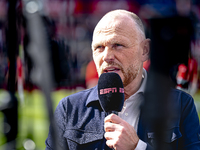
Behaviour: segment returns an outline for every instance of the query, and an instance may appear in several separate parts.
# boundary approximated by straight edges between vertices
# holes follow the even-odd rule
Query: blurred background
[[[141,18],[144,23],[147,37],[152,37],[152,19],[159,18],[167,18],[180,17],[187,18],[191,24],[187,29],[177,27],[179,35],[189,35],[188,46],[175,46],[169,56],[176,54],[177,62],[174,66],[171,76],[176,88],[183,90],[189,93],[193,96],[198,111],[200,114],[200,86],[199,82],[200,64],[200,0],[0,0],[0,150],[7,149],[14,147],[18,150],[41,150],[45,149],[45,141],[47,137],[50,121],[52,121],[52,114],[60,100],[66,96],[76,92],[96,85],[98,78],[92,59],[92,54],[91,45],[93,29],[101,17],[110,10],[119,9],[123,9],[131,11],[135,13]],[[164,40],[169,40],[172,30],[164,28],[161,32]],[[147,71],[154,61],[148,60],[144,65]],[[171,24],[178,24],[174,22],[170,20]],[[167,61],[171,62],[170,57]],[[189,23],[187,21],[182,24]]]

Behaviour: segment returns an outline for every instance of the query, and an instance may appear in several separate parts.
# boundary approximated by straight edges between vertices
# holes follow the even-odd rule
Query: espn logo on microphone
[[[100,95],[105,94],[107,94],[111,92],[112,93],[117,93],[118,92],[116,87],[112,87],[114,88],[110,88],[100,89]],[[119,93],[124,93],[124,88],[119,88]]]

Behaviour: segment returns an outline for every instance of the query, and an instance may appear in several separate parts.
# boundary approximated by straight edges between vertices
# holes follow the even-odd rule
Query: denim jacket
[[[76,93],[62,99],[59,103],[54,113],[56,122],[57,129],[57,133],[58,145],[64,150],[111,150],[106,144],[106,140],[104,137],[104,120],[106,113],[102,109],[99,103],[97,90],[97,86],[93,88]],[[173,99],[173,103],[176,108],[177,112],[177,118],[173,120],[164,132],[166,136],[163,142],[170,150],[200,150],[200,133],[199,121],[193,98],[189,95],[181,91],[177,90],[172,90]],[[147,143],[147,150],[153,150],[154,144],[154,130],[145,123],[144,122],[144,118],[141,114],[138,125],[138,135],[141,140]],[[50,150],[54,149],[52,145],[53,141],[51,130],[51,124],[50,126],[49,134],[46,140],[46,150]]]

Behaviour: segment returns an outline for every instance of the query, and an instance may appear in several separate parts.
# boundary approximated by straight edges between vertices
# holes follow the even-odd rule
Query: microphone
[[[107,72],[109,73],[104,73],[99,77],[98,84],[98,91],[99,101],[102,108],[104,112],[106,112],[109,116],[109,114],[113,113],[117,115],[118,115],[118,111],[119,112],[122,110],[124,102],[124,89],[122,81],[120,77],[117,73],[111,72]]]

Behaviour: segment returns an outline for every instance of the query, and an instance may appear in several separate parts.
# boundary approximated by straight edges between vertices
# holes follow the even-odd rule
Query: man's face
[[[115,72],[119,74],[124,84],[124,86],[126,86],[134,80],[142,69],[143,63],[142,54],[143,52],[141,48],[141,38],[139,35],[138,29],[135,24],[134,21],[129,18],[130,17],[123,16],[123,17],[116,19],[105,19],[98,24],[94,32],[93,37],[92,47],[93,51],[93,58],[96,65],[99,76],[103,73],[111,72]]]

